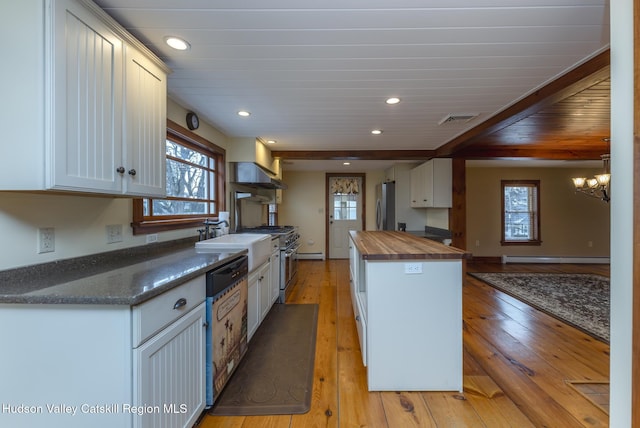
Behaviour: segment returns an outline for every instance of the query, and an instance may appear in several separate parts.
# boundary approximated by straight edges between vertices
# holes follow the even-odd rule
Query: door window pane
[[[346,194],[338,193],[333,195],[333,220],[357,220],[357,194]]]

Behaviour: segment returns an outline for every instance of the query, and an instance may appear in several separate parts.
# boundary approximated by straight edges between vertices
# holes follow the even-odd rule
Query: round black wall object
[[[187,126],[190,130],[194,130],[198,128],[199,126],[199,119],[196,113],[190,112],[186,114],[186,120]]]

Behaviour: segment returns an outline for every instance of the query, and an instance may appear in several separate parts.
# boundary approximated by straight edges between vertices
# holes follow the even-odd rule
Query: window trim
[[[167,118],[167,138],[170,138],[188,147],[199,149],[204,149],[210,152],[220,155],[217,160],[216,167],[218,178],[216,185],[216,194],[220,196],[220,200],[217,201],[217,212],[225,211],[226,203],[226,153],[225,149],[220,147]],[[131,224],[133,231],[133,235],[147,234],[201,226],[206,217],[181,217],[177,216],[173,218],[168,217],[160,220],[145,220],[143,213],[143,198],[133,199],[133,220]]]
[[[541,235],[541,227],[540,196],[540,180],[501,180],[501,238],[500,242],[502,246],[538,246],[542,244]],[[536,213],[535,225],[537,232],[535,239],[523,240],[509,240],[505,239],[505,187],[517,187],[520,186],[535,187],[536,195],[536,200],[535,215]]]

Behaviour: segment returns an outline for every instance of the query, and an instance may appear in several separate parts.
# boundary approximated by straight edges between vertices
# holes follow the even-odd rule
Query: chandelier
[[[606,202],[610,202],[610,182],[611,178],[610,169],[610,154],[601,155],[604,167],[604,173],[596,175],[592,178],[587,179],[583,177],[572,178],[576,192],[582,193],[586,195],[600,199]]]

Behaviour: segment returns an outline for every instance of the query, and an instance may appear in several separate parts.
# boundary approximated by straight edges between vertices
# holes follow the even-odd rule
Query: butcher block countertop
[[[361,256],[365,260],[395,260],[418,259],[465,259],[471,257],[471,253],[465,251],[454,247],[444,245],[438,242],[428,239],[415,236],[406,232],[390,231],[349,231],[350,234]]]

